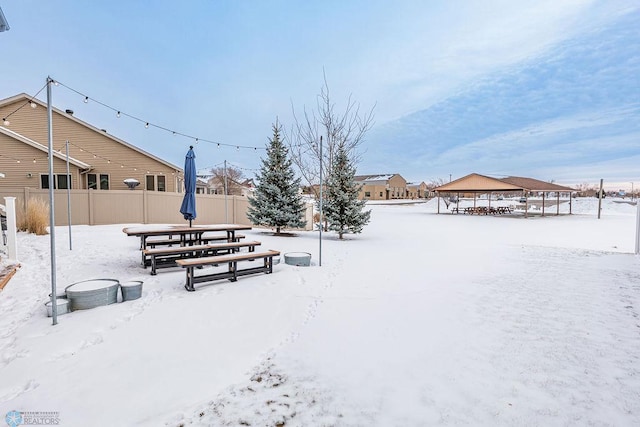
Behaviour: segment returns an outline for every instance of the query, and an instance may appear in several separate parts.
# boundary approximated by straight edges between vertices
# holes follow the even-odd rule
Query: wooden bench
[[[258,241],[251,241],[247,242],[238,242],[211,244],[149,249],[143,250],[143,259],[144,267],[151,266],[151,275],[156,275],[158,268],[167,268],[176,266],[175,261],[181,259],[193,258],[218,255],[222,253],[230,254],[240,250],[240,248],[247,247],[249,252],[255,252],[255,247],[262,244]]]
[[[146,239],[146,246],[152,248],[156,248],[156,246],[168,246],[181,245],[206,244],[212,241],[227,241],[227,235],[204,235],[200,240],[190,239],[171,238],[161,239]],[[235,234],[234,241],[236,242],[246,237],[241,234]]]
[[[187,259],[181,259],[174,261],[179,265],[186,269],[186,278],[185,289],[188,291],[195,291],[194,284],[211,281],[225,279],[235,282],[238,277],[258,273],[263,273],[270,274],[273,270],[273,257],[281,255],[279,251],[269,250],[268,251],[259,253],[255,252],[249,253],[236,253],[228,255],[224,255]],[[220,272],[205,274],[198,276],[195,275],[195,269],[199,267],[212,266],[217,266],[223,264],[228,264],[228,270]],[[239,261],[253,261],[263,259],[262,265],[243,269],[238,268]]]

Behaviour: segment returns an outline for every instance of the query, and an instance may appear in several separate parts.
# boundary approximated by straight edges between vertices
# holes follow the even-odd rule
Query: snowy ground
[[[596,218],[597,200],[575,200],[572,215],[528,218],[435,214],[436,202],[411,205],[372,206],[372,221],[361,234],[340,242],[330,233],[323,242],[322,267],[318,267],[318,234],[306,231],[294,237],[275,237],[263,229],[242,233],[263,243],[263,248],[313,253],[312,267],[275,266],[275,273],[199,286],[193,294],[183,290],[184,272],[167,269],[152,277],[139,264],[138,240],[121,233],[123,226],[73,226],[73,251],[69,251],[67,228],[57,228],[57,287],[92,278],[138,279],[145,281],[142,299],[59,316],[59,324],[53,327],[43,305],[50,291],[49,236],[19,235],[20,270],[0,294],[0,417],[9,411],[58,412],[61,426],[165,425],[342,426],[495,425],[640,425],[640,259],[634,255],[636,206],[605,200],[600,221]]]

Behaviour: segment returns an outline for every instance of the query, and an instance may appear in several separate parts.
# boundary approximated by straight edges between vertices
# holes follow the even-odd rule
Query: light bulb
[[[116,115],[117,118],[120,118],[121,114],[119,110]]]
[[[145,124],[145,128],[148,128],[149,127],[149,123],[148,122]]]
[[[36,163],[36,159],[34,157],[33,162],[34,163]]]
[[[198,145],[199,140],[197,137],[195,140],[196,145],[197,143]]]
[[[9,126],[10,125],[10,121],[6,118],[3,118],[3,123],[5,126]]]
[[[37,106],[37,105],[34,101],[30,101],[30,104],[31,108],[35,109]]]
[[[88,103],[89,98],[86,96],[85,95],[84,103]]]

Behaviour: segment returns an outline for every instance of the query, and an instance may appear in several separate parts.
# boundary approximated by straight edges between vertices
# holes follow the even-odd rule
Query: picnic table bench
[[[255,252],[247,253],[235,253],[227,255],[210,256],[190,259],[179,259],[174,262],[186,269],[186,278],[185,289],[188,291],[195,291],[194,284],[216,280],[227,279],[232,282],[236,282],[238,277],[257,273],[263,273],[270,274],[273,270],[273,257],[281,255],[279,251],[269,250],[268,251],[259,253]],[[207,266],[218,266],[222,264],[228,264],[228,270],[214,273],[210,273],[197,276],[195,274],[195,269]],[[238,269],[238,263],[242,261],[254,261],[259,259],[264,260],[260,266]]]
[[[194,258],[208,256],[219,255],[222,253],[230,254],[240,250],[240,248],[248,248],[248,252],[255,252],[255,247],[262,244],[258,241],[251,241],[247,242],[233,242],[187,246],[147,249],[143,250],[143,267],[151,266],[151,275],[156,275],[157,269],[162,268],[176,267],[176,261],[180,259]]]
[[[147,239],[145,244],[147,248],[155,248],[158,246],[168,246],[181,245],[179,246],[206,244],[212,241],[229,241],[228,235],[209,235],[203,234],[199,239],[193,238],[165,238]],[[235,234],[230,242],[237,242],[247,236],[240,234]]]

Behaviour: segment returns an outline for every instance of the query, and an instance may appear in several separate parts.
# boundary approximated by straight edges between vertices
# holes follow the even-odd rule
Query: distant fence
[[[142,190],[70,190],[71,221],[72,225],[98,225],[135,223],[150,224],[173,224],[186,222],[179,211],[184,195],[180,193],[161,192]],[[196,194],[197,217],[193,224],[204,224],[229,223],[252,225],[247,216],[249,204],[247,197],[241,196],[228,196],[220,195],[208,195]],[[49,203],[49,190],[26,188],[0,188],[0,201],[9,196],[16,197],[16,214],[18,223],[24,214],[30,201],[34,199],[42,199]],[[68,207],[67,190],[54,190],[55,218],[56,225],[68,225]],[[305,216],[307,223],[306,230],[313,230],[313,205],[308,204]]]

